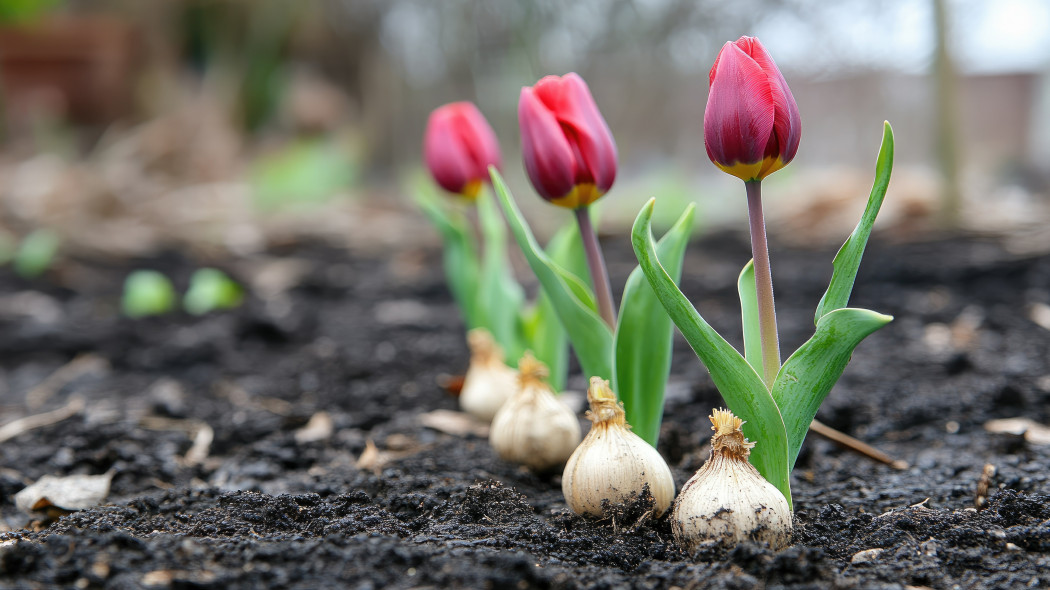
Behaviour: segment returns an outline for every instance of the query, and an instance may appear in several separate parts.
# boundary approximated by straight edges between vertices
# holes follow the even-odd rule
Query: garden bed
[[[1014,434],[987,432],[988,420],[1024,416],[1043,424],[1050,422],[1050,331],[1030,318],[1050,302],[1050,256],[1010,254],[994,240],[973,238],[905,244],[871,243],[851,303],[896,316],[896,321],[864,341],[817,417],[911,465],[902,471],[871,461],[810,434],[793,475],[796,525],[793,545],[777,553],[749,544],[688,556],[675,546],[667,519],[653,519],[643,498],[596,521],[575,516],[563,504],[559,477],[541,478],[496,458],[478,429],[447,420],[436,430],[434,410],[457,410],[457,401],[439,386],[443,375],[464,372],[468,358],[459,315],[444,285],[438,248],[408,248],[381,258],[313,244],[289,246],[259,257],[218,264],[252,288],[244,307],[199,318],[181,314],[138,320],[119,319],[119,288],[130,269],[164,270],[181,287],[203,262],[175,255],[130,262],[67,260],[45,278],[30,283],[0,271],[0,403],[3,421],[57,411],[54,423],[29,429],[0,445],[0,587],[122,588],[144,586],[210,588],[546,587],[739,588],[782,587],[1037,587],[1050,581],[1050,449]],[[710,410],[721,403],[706,371],[678,336],[660,445],[679,486],[706,460]],[[689,245],[682,288],[720,333],[740,332],[735,277],[749,255],[745,238],[720,234]],[[827,284],[833,251],[773,250],[783,350],[792,350],[811,333],[813,308]],[[99,474],[114,471],[106,504],[47,523],[17,511],[12,496],[44,475]],[[613,285],[620,285],[636,262],[626,240],[606,243]],[[974,510],[979,479],[987,462],[997,467],[985,510]],[[584,379],[575,374],[570,387],[582,392]]]

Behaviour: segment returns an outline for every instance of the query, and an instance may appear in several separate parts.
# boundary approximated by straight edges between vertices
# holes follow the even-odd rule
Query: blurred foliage
[[[4,265],[10,263],[14,258],[16,254],[18,245],[16,239],[7,231],[0,230],[0,265]]]
[[[338,142],[317,138],[310,138],[296,141],[273,153],[260,158],[254,163],[251,174],[256,206],[264,210],[302,207],[323,204],[348,187],[356,174],[356,166],[345,149]]]
[[[19,245],[14,260],[14,266],[16,273],[25,278],[32,278],[38,276],[50,268],[58,252],[61,240],[56,232],[46,229],[37,229],[26,236]]]
[[[242,2],[203,0],[191,0],[186,3],[182,16],[183,39],[187,58],[194,67],[203,72],[227,78],[232,84],[239,118],[247,130],[254,131],[271,119],[279,104],[287,81],[286,50],[296,26],[311,3],[278,1]]]
[[[1,0],[0,5],[0,24],[28,24],[38,20],[51,10],[61,4],[61,0]]]

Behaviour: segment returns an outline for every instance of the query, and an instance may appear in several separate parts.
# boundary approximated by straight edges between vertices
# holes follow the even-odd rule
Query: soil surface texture
[[[845,588],[1021,588],[1050,586],[1050,446],[1036,436],[986,430],[990,420],[1021,417],[1050,424],[1050,330],[1050,256],[1013,255],[993,240],[970,237],[906,244],[873,241],[865,257],[851,304],[894,315],[895,321],[863,342],[817,418],[878,448],[909,467],[895,470],[810,433],[793,476],[795,531],[792,545],[778,552],[747,543],[733,549],[686,554],[675,545],[667,518],[654,519],[644,497],[593,520],[574,515],[563,502],[559,476],[539,477],[497,458],[477,428],[460,430],[436,410],[457,411],[457,400],[439,386],[443,375],[463,373],[468,359],[461,320],[444,284],[438,249],[408,249],[381,257],[314,245],[289,245],[257,258],[216,262],[171,255],[136,261],[68,260],[33,282],[0,269],[0,422],[3,441],[0,445],[0,587],[5,588]],[[659,448],[680,487],[707,459],[710,411],[722,404],[706,370],[678,335]],[[183,290],[196,267],[218,265],[251,289],[241,308],[196,317],[181,313],[132,321],[119,315],[120,288],[127,273],[137,268],[161,269]],[[687,254],[682,288],[709,322],[735,345],[740,344],[735,278],[749,256],[746,239],[720,234],[692,243]],[[774,248],[772,259],[783,350],[792,351],[812,333],[814,308],[826,286],[834,252]],[[14,495],[43,476],[113,474],[103,505],[64,515],[53,509],[29,515],[16,508]],[[621,285],[636,262],[626,240],[606,242],[613,285]],[[974,507],[985,464],[995,467],[981,511]],[[583,392],[584,376],[574,374],[569,389]]]

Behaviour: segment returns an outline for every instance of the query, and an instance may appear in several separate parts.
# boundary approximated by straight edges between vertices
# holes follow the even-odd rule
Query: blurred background
[[[307,236],[363,248],[438,241],[411,204],[411,191],[432,189],[421,168],[421,137],[428,112],[447,101],[475,100],[501,137],[507,175],[527,213],[540,224],[557,214],[533,197],[520,165],[516,113],[518,91],[544,75],[578,71],[588,82],[620,146],[621,167],[616,186],[603,201],[605,232],[629,223],[647,197],[657,196],[666,219],[676,216],[687,201],[697,202],[701,226],[746,228],[742,192],[736,180],[718,172],[705,156],[702,127],[710,66],[724,41],[756,34],[779,62],[802,112],[802,145],[794,164],[766,180],[771,232],[782,241],[816,245],[839,243],[856,221],[870,187],[884,119],[893,123],[897,142],[896,168],[880,222],[888,235],[914,240],[959,230],[1005,236],[1013,249],[1049,249],[1050,200],[1050,4],[1044,0],[496,0],[4,0],[0,5],[0,82],[3,114],[0,153],[0,258],[40,230],[65,251],[84,255],[139,256],[172,247],[241,255]]]

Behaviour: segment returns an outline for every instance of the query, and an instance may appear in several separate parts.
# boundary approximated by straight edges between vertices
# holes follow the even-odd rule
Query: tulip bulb
[[[746,440],[741,429],[743,421],[727,410],[716,409],[710,417],[715,432],[711,441],[712,450],[711,457],[683,487],[672,512],[672,530],[678,543],[689,551],[708,545],[722,545],[731,546],[745,540],[765,543],[776,549],[786,546],[790,541],[792,528],[791,511],[783,494],[765,479],[748,461],[750,450],[755,444]]]
[[[620,504],[634,495],[641,494],[647,484],[654,500],[656,516],[663,515],[674,498],[675,486],[672,475],[665,461],[653,447],[631,431],[626,421],[623,407],[609,387],[609,382],[598,377],[592,377],[588,394],[590,409],[587,415],[593,427],[569,459],[563,472],[562,489],[567,503],[574,512],[581,515],[602,516],[602,501],[608,500],[611,505]]]
[[[545,380],[548,375],[547,367],[527,352],[519,362],[519,388],[494,416],[490,431],[490,443],[501,459],[524,465],[536,472],[546,472],[563,465],[580,442],[581,436],[579,423],[575,414],[566,404],[556,397]]]
[[[498,410],[514,393],[518,388],[518,372],[503,363],[503,351],[494,340],[489,332],[483,328],[475,328],[468,333],[468,344],[471,350],[470,365],[466,374],[460,396],[460,405],[463,410],[481,420],[490,422]]]

